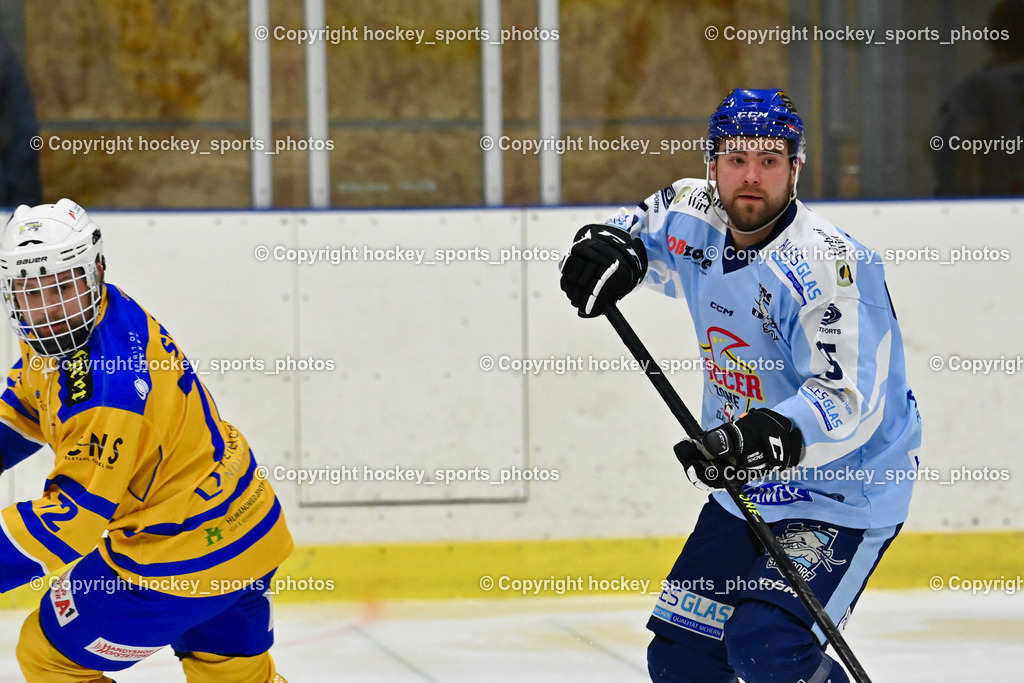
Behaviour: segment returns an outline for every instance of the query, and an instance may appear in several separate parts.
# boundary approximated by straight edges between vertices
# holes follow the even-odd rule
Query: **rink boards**
[[[300,547],[287,567],[336,582],[314,598],[497,596],[473,583],[486,575],[588,575],[605,566],[627,577],[663,576],[704,499],[682,477],[670,450],[680,431],[605,321],[577,319],[558,287],[557,259],[579,226],[610,214],[612,206],[547,209],[275,212],[93,212],[105,238],[109,281],[122,287],[164,323],[199,370],[224,416],[245,433],[279,494]],[[1024,510],[1017,495],[1021,470],[1003,435],[1016,431],[1022,351],[1022,271],[1014,264],[1024,253],[1024,204],[1008,200],[948,202],[819,203],[809,205],[886,258],[888,283],[905,338],[908,374],[926,424],[921,475],[907,528],[880,569],[874,585],[919,586],[931,576],[967,566],[980,575],[1019,565]],[[693,331],[684,305],[643,291],[621,305],[656,358],[679,362],[670,378],[685,399],[696,405],[701,379]],[[51,455],[41,454],[6,474],[8,503],[37,495]],[[13,358],[13,341],[5,334],[2,349]]]

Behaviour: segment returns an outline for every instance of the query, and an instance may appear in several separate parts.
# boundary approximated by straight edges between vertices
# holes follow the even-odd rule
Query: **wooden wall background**
[[[26,70],[34,92],[43,140],[129,137],[198,139],[205,150],[213,140],[249,138],[248,11],[246,0],[158,2],[154,0],[52,0],[25,4]],[[788,24],[788,4],[764,0],[562,0],[560,22],[563,136],[666,140],[699,138],[715,105],[731,87],[786,85],[787,47],[778,44],[754,45],[704,38],[707,25],[775,26]],[[410,42],[369,42],[361,39],[328,46],[332,205],[342,207],[480,205],[482,200],[480,134],[480,43],[471,41],[421,46]],[[199,156],[177,151],[72,154],[46,145],[41,153],[45,201],[71,196],[88,207],[222,208],[250,206],[249,154],[242,151]],[[579,151],[563,156],[563,202],[579,204],[635,200],[683,175],[704,175],[700,154],[647,156],[634,152]],[[325,24],[331,28],[369,28],[470,29],[479,26],[479,0],[381,0],[363,3],[328,1]],[[517,139],[537,137],[537,42],[515,41],[502,46],[505,133]],[[305,139],[305,71],[303,46],[271,39],[274,137]],[[287,151],[274,157],[274,206],[307,207],[306,154]],[[505,200],[510,206],[539,203],[539,158],[505,152]],[[537,26],[536,1],[505,0],[502,18],[504,28]],[[303,27],[302,3],[271,2],[271,26]]]

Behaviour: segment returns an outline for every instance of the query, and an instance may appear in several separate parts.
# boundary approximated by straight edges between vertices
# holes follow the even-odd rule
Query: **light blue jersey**
[[[888,293],[880,257],[795,200],[765,241],[746,251],[735,249],[720,206],[712,207],[705,179],[682,179],[655,194],[633,210],[622,209],[607,222],[628,230],[645,243],[650,264],[645,283],[669,296],[686,299],[704,364],[702,426],[708,430],[756,408],[769,408],[791,419],[801,432],[806,449],[800,466],[744,485],[768,523],[787,518],[811,518],[853,528],[876,528],[902,523],[907,517],[921,439],[921,420],[905,374],[902,337]],[[740,515],[726,492],[712,495],[733,514]]]

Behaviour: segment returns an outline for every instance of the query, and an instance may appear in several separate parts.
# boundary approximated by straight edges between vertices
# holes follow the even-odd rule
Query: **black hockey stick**
[[[793,563],[780,545],[778,540],[753,503],[736,482],[724,477],[726,490],[745,518],[750,528],[772,558],[827,639],[833,646],[856,683],[870,683],[870,679],[854,655],[851,649],[806,582],[798,573]],[[606,306],[604,314],[634,357],[644,369],[645,373],[689,437],[699,441],[703,431],[639,338],[613,302]]]

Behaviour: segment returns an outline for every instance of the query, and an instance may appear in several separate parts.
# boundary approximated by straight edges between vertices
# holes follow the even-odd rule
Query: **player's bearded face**
[[[41,355],[60,356],[84,343],[90,334],[96,314],[96,302],[84,268],[74,268],[56,274],[17,279],[11,284],[20,321],[31,331],[29,342]]]
[[[732,227],[745,232],[760,229],[781,212],[788,202],[795,183],[796,165],[790,161],[786,153],[785,141],[777,138],[728,138],[720,142],[720,151],[712,165],[712,177],[718,182],[718,192]]]

